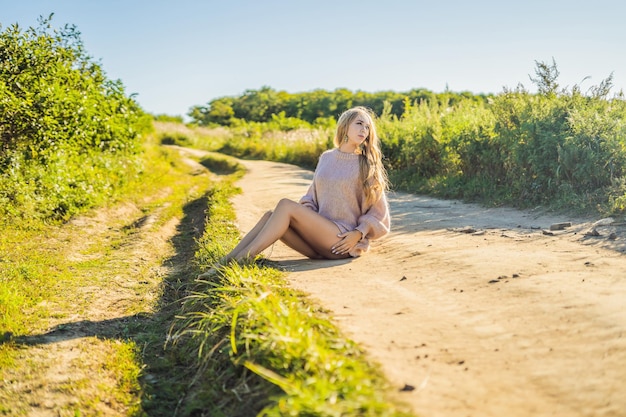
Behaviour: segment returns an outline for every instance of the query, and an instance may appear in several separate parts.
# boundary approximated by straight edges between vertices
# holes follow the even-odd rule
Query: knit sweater
[[[341,233],[358,229],[365,236],[350,252],[350,256],[357,257],[369,250],[371,240],[381,238],[390,231],[390,219],[388,203],[385,193],[374,205],[367,205],[365,194],[359,178],[359,154],[345,153],[336,148],[326,151],[320,156],[313,180],[306,194],[300,199],[300,203],[312,209],[336,224]]]

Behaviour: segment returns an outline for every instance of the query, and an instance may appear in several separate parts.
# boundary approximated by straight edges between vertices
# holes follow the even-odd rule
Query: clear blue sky
[[[384,90],[407,91],[414,88],[424,88],[437,92],[446,90],[479,93],[500,93],[504,87],[515,88],[520,82],[533,91],[529,76],[534,74],[535,61],[556,62],[561,74],[559,79],[562,86],[580,85],[584,92],[614,73],[613,94],[626,89],[626,3],[622,0],[528,0],[524,1],[450,0],[428,1],[388,0],[314,0],[221,0],[0,0],[0,22],[3,28],[16,22],[25,28],[36,24],[37,17],[55,12],[52,22],[56,28],[68,23],[77,25],[88,53],[101,63],[109,78],[122,80],[128,93],[136,93],[138,102],[147,112],[185,115],[192,106],[205,104],[216,97],[241,95],[245,90],[266,86],[295,93],[321,88],[327,90],[342,88],[372,92]]]

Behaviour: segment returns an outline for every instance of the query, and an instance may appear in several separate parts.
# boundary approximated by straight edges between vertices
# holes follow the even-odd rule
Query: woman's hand
[[[348,253],[351,249],[355,247],[358,242],[362,239],[363,235],[358,229],[338,234],[338,237],[342,239],[331,248],[331,252],[338,255],[344,255]]]

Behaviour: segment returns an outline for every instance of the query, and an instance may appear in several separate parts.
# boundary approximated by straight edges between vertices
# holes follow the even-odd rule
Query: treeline
[[[310,92],[292,93],[277,91],[269,87],[264,87],[258,90],[246,90],[242,95],[234,97],[221,97],[210,101],[206,106],[193,106],[188,114],[194,123],[201,125],[215,125],[232,126],[243,120],[250,122],[269,122],[276,116],[299,119],[310,124],[327,124],[328,119],[336,119],[341,112],[351,107],[359,105],[370,108],[377,114],[381,114],[386,104],[390,104],[392,115],[401,116],[404,112],[406,103],[425,102],[439,104],[454,105],[459,102],[468,100],[485,103],[488,99],[489,95],[477,95],[467,92],[457,93],[451,92],[435,93],[425,89],[416,89],[406,92],[385,91],[372,93],[361,91],[354,92],[347,89],[337,89],[333,91],[318,89]]]
[[[75,26],[67,25],[60,29],[51,28],[51,15],[48,19],[40,18],[38,27],[24,30],[15,24],[0,31],[0,215],[3,219],[20,218],[65,219],[80,210],[93,205],[110,195],[140,168],[135,156],[140,149],[139,135],[150,127],[150,121],[132,97],[126,96],[122,82],[108,79],[102,68],[87,55]]]

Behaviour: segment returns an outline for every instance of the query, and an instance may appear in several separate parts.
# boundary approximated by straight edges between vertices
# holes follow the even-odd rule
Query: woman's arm
[[[323,156],[324,158],[324,153],[320,157],[314,173],[312,181],[308,189],[306,194],[299,200],[299,203],[311,209],[316,212],[319,212],[319,207],[318,203],[316,185],[316,181],[318,177],[318,173]]]
[[[385,194],[383,194],[379,200],[367,210],[364,214],[360,216],[356,229],[362,233],[364,237],[374,240],[382,237],[389,233],[390,229],[390,218],[388,202]]]
[[[319,207],[317,201],[317,195],[315,185],[315,178],[309,187],[307,192],[299,201],[299,203],[311,209],[316,212],[319,212]]]

